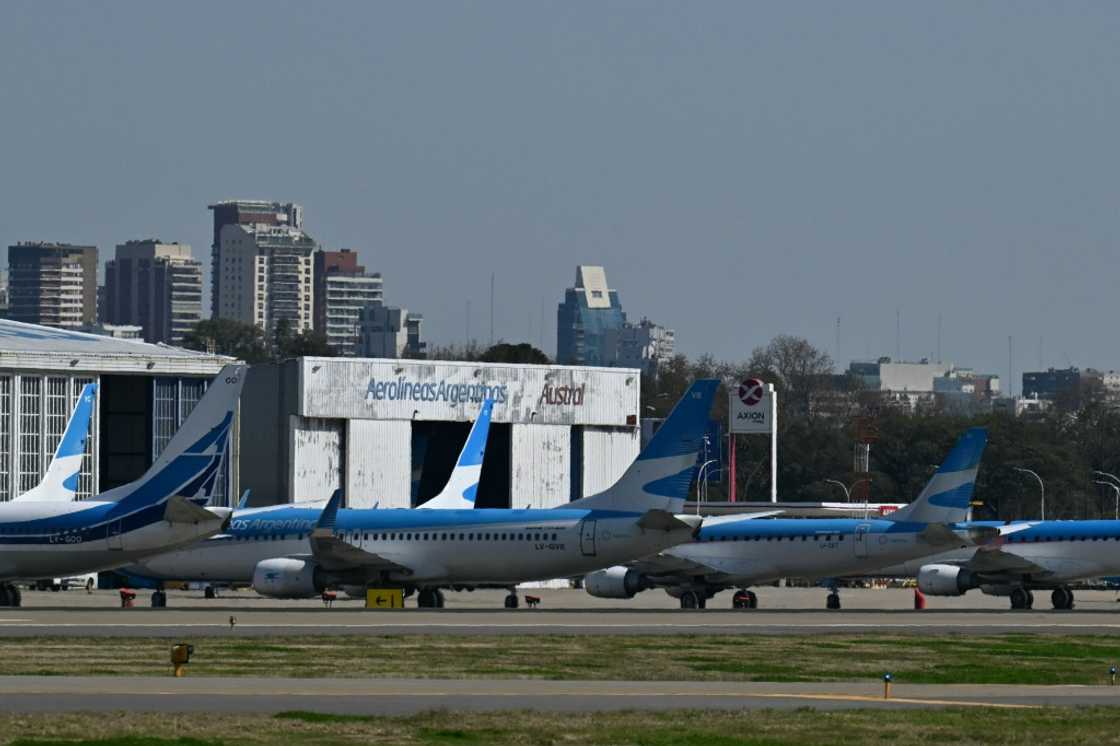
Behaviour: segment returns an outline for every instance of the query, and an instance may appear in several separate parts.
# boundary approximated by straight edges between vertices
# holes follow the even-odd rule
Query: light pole
[[[1114,520],[1120,520],[1120,486],[1112,482],[1103,480],[1094,480],[1094,483],[1112,488],[1115,494],[1115,501]]]
[[[1117,503],[1116,516],[1116,520],[1120,521],[1120,478],[1115,474],[1110,474],[1107,472],[1103,472],[1099,469],[1093,469],[1093,473],[1097,476],[1107,477],[1111,481],[1107,482],[1103,482],[1098,479],[1094,479],[1095,484],[1103,484],[1112,487],[1112,491],[1117,493]]]
[[[1040,486],[1040,517],[1042,521],[1045,521],[1045,490],[1044,483],[1040,476],[1032,470],[1021,467],[1011,467],[1016,471],[1028,474],[1034,477],[1038,482]]]
[[[703,501],[706,494],[706,491],[704,487],[705,471],[710,464],[718,463],[719,459],[711,459],[703,463],[699,469],[698,476],[698,481],[697,485],[698,489],[697,514],[699,514],[699,503]]]
[[[840,487],[843,491],[845,495],[846,501],[850,503],[850,491],[849,487],[842,482],[832,479],[825,479],[824,482],[836,485]]]
[[[864,482],[871,483],[871,478],[861,478],[852,483],[850,486],[846,485],[838,480],[828,479],[823,480],[824,482],[837,485],[844,491],[847,502],[850,504],[851,500],[850,495],[852,489],[857,485]],[[867,517],[869,509],[869,500],[865,500],[865,518]]]

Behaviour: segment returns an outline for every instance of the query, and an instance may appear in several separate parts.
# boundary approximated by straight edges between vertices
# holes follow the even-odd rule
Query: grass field
[[[1120,666],[1120,637],[1011,634],[995,636],[939,636],[931,638],[887,634],[812,638],[797,636],[676,636],[669,638],[646,636],[318,636],[255,638],[205,638],[195,641],[196,653],[188,671],[191,676],[398,677],[441,678],[522,678],[600,680],[729,680],[785,682],[865,680],[889,671],[902,683],[1106,684],[1110,665]],[[41,638],[0,638],[0,675],[169,675],[169,640],[156,638]]]
[[[610,744],[645,746],[728,746],[742,744],[849,744],[877,742],[992,744],[1107,744],[1120,742],[1115,723],[1120,711],[1109,708],[1049,709],[1008,712],[984,709],[826,712],[805,709],[788,712],[677,711],[652,714],[628,712],[590,715],[546,714],[520,712],[479,714],[435,712],[408,717],[358,717],[295,713],[276,715],[142,715],[119,713],[60,715],[0,715],[0,744],[82,744],[101,746],[200,746],[274,743],[289,744],[555,744],[559,745]]]

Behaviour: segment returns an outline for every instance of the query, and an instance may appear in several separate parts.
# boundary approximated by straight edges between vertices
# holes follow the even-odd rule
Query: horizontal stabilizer
[[[918,535],[921,540],[932,546],[948,547],[962,545],[968,543],[959,536],[950,528],[946,524],[928,524]]]
[[[189,499],[180,495],[175,495],[167,500],[164,511],[164,519],[170,523],[187,524],[197,524],[219,520],[223,521],[223,531],[232,516],[232,511],[227,508],[208,508],[200,506]]]
[[[702,525],[703,520],[700,516],[690,515],[675,515],[659,509],[652,509],[643,514],[637,523],[641,529],[670,531],[677,530],[688,530],[695,531]]]

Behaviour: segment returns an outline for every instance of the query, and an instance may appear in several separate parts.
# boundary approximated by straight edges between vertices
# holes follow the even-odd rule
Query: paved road
[[[910,590],[845,590],[846,608],[839,612],[815,607],[823,594],[820,589],[767,589],[762,592],[767,608],[736,612],[723,606],[690,612],[672,607],[664,595],[642,595],[632,601],[594,599],[577,590],[538,590],[543,605],[536,609],[501,610],[501,591],[451,595],[447,610],[365,611],[358,602],[339,602],[329,609],[317,601],[276,601],[245,593],[232,593],[206,601],[199,592],[171,592],[168,609],[134,608],[121,610],[114,592],[24,593],[25,607],[0,610],[0,636],[19,637],[46,635],[73,636],[257,636],[315,634],[654,634],[847,634],[891,632],[925,634],[1014,632],[1120,634],[1120,608],[1114,592],[1078,592],[1078,608],[1068,613],[1042,608],[1027,612],[1005,610],[1005,600],[976,595],[965,598],[932,599],[926,611],[913,611]],[[237,621],[231,631],[230,617]]]
[[[131,677],[0,677],[0,712],[106,711],[270,713],[296,709],[355,714],[406,714],[434,709],[489,710],[531,709],[562,712],[634,709],[712,708],[731,709],[815,707],[821,709],[861,708],[1008,707],[1120,705],[1120,692],[1116,688],[1073,686],[913,685],[895,684],[890,701],[882,698],[882,685],[855,683],[649,682],[579,682],[487,680],[217,678],[187,677],[182,679]]]

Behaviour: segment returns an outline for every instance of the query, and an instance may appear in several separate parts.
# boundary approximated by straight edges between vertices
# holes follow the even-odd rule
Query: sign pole
[[[728,432],[729,446],[729,462],[730,478],[729,501],[735,503],[737,498],[736,485],[736,438],[734,432]],[[1120,488],[1118,488],[1118,494],[1120,494]]]
[[[775,504],[778,500],[777,491],[777,398],[772,384],[769,384],[770,416],[770,474],[771,502]]]

